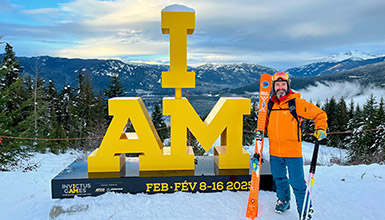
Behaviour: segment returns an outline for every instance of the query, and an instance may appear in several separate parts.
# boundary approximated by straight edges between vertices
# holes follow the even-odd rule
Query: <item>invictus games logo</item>
[[[263,88],[267,88],[269,86],[269,82],[268,81],[264,81],[263,80],[262,85]]]
[[[69,194],[81,194],[86,193],[88,188],[91,188],[91,183],[86,183],[82,184],[62,184],[62,188],[64,193]]]

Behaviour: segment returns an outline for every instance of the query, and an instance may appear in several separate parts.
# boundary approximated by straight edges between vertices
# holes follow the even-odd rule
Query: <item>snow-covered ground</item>
[[[187,193],[179,192],[171,194],[157,194],[153,195],[139,194],[134,195],[128,194],[107,193],[97,197],[91,197],[57,200],[51,199],[50,180],[76,158],[82,155],[77,152],[71,152],[62,155],[46,154],[37,154],[33,157],[33,161],[39,161],[40,167],[35,171],[24,173],[20,171],[6,172],[0,172],[0,219],[67,219],[177,219],[245,219],[245,214],[248,192],[196,193]],[[384,205],[385,197],[385,165],[370,165],[348,166],[331,165],[328,160],[332,157],[342,158],[347,153],[336,149],[320,146],[320,157],[325,165],[317,167],[313,195],[315,211],[314,220],[344,220],[385,219]],[[291,202],[292,209],[280,216],[273,211],[276,200],[274,192],[260,191],[259,219],[264,220],[299,219],[295,209],[295,198]],[[304,143],[304,158],[311,158],[313,144]],[[305,166],[306,177],[310,166]],[[248,151],[253,151],[253,147],[249,147]]]

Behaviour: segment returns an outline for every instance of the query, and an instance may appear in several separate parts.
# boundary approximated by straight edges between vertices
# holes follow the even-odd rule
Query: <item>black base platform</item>
[[[195,170],[193,175],[179,176],[156,176],[151,177],[140,175],[139,170],[139,158],[126,158],[126,176],[119,178],[89,178],[87,168],[87,159],[77,159],[60,173],[51,180],[52,198],[56,199],[61,198],[72,198],[75,196],[95,196],[100,195],[106,192],[131,193],[147,193],[151,194],[158,193],[171,193],[179,191],[188,192],[208,192],[235,191],[249,191],[251,176],[251,168],[248,175],[215,175],[214,156],[197,156],[196,161]],[[260,190],[275,191],[275,186],[270,170],[269,162],[265,160],[261,167],[261,175]]]

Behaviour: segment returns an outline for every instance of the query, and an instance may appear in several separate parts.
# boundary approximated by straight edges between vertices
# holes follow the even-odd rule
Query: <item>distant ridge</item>
[[[316,62],[298,67],[287,69],[289,70],[285,70],[291,75],[299,77],[309,77],[326,75],[338,72],[341,72],[353,69],[358,67],[381,62],[385,61],[385,55],[380,56],[376,56],[355,50],[330,56],[322,59],[318,62]]]

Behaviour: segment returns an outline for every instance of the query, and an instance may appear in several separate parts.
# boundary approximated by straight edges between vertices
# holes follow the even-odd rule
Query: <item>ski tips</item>
[[[250,219],[254,219],[253,220],[256,218],[256,212],[254,211],[255,212],[251,211],[247,211],[249,212],[246,212],[246,217]]]
[[[250,219],[255,219],[257,216],[258,210],[257,201],[253,199],[250,199],[248,205],[248,207],[246,211],[246,217]]]

